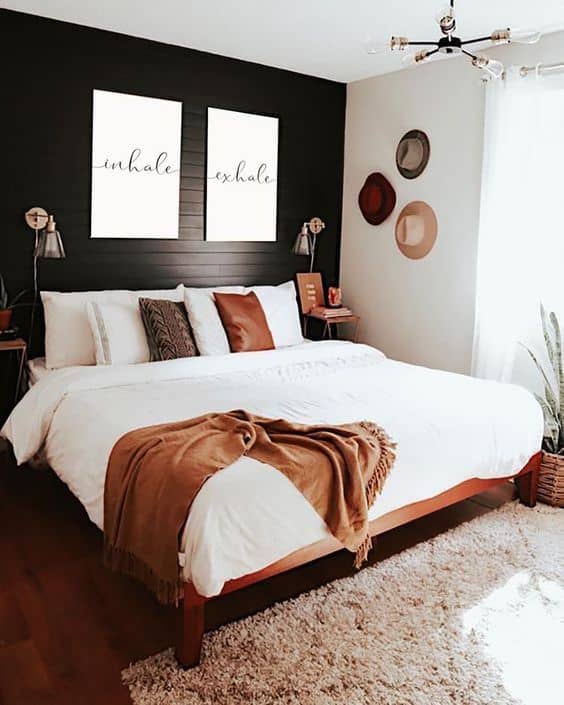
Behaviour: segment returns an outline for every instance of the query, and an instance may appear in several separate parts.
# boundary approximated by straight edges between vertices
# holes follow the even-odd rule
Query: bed
[[[309,342],[269,351],[206,356],[162,362],[106,366],[75,366],[40,373],[1,431],[11,443],[18,464],[25,463],[40,453],[86,508],[90,520],[102,529],[104,480],[108,457],[115,442],[127,431],[154,424],[194,417],[207,412],[242,408],[253,413],[305,423],[340,423],[364,419],[377,421],[397,443],[397,460],[389,479],[370,511],[371,533],[376,534],[474,494],[514,476],[519,479],[523,501],[533,504],[543,427],[542,411],[532,396],[520,387],[495,383],[393,361],[372,347],[340,341]],[[189,667],[199,661],[206,601],[342,548],[300,492],[277,470],[245,456],[206,482],[189,511],[179,547],[179,566],[185,582],[184,615],[185,632],[177,647],[179,663]]]

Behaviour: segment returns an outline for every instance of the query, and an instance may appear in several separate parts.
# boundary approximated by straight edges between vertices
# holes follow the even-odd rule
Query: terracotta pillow
[[[192,331],[183,302],[139,298],[139,305],[152,361],[170,360],[185,357],[191,357],[200,355],[194,341]]]
[[[272,335],[267,323],[264,311],[256,294],[252,292],[245,295],[228,293],[214,292],[214,297],[217,308],[228,338],[231,352],[242,352],[274,349],[274,343]]]

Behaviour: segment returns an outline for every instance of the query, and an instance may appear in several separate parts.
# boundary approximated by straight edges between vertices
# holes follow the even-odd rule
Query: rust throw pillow
[[[252,292],[245,295],[228,293],[214,292],[215,302],[229,341],[231,352],[242,352],[274,349],[274,341],[265,316],[264,311],[256,294]]]
[[[183,302],[140,298],[139,305],[152,361],[170,360],[185,357],[197,356],[199,352],[194,341],[192,331]]]

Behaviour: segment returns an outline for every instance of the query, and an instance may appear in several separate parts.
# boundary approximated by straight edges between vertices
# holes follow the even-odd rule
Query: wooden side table
[[[354,314],[329,318],[311,313],[308,314],[305,314],[304,321],[304,337],[306,337],[307,327],[307,323],[309,318],[320,320],[325,323],[323,330],[322,339],[333,339],[333,331],[331,326],[343,323],[354,323],[354,330],[352,338],[352,342],[358,342],[358,332],[360,321],[360,316]]]
[[[14,404],[18,402],[22,393],[25,370],[25,365],[27,358],[27,344],[25,340],[21,338],[17,338],[13,340],[0,341],[0,353],[8,353],[16,356],[18,372],[14,397]]]

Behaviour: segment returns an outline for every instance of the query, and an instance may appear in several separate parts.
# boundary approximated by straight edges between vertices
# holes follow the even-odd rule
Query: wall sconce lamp
[[[49,215],[43,208],[35,207],[28,210],[25,214],[25,220],[28,226],[35,231],[35,237],[34,258],[40,258],[61,259],[66,257],[60,233],[56,228],[56,224],[53,215]]]
[[[318,217],[314,217],[308,222],[304,222],[300,231],[297,236],[295,243],[292,250],[293,254],[306,256],[310,256],[310,273],[313,269],[317,241],[317,237],[322,231],[326,227],[324,222]]]
[[[35,314],[38,298],[38,259],[62,259],[66,257],[60,233],[56,228],[56,224],[53,215],[49,215],[46,210],[40,207],[33,207],[26,212],[24,217],[27,225],[35,231],[35,241],[33,257],[34,296],[32,308],[29,334],[28,341],[28,348],[31,349],[32,336],[33,332]]]

